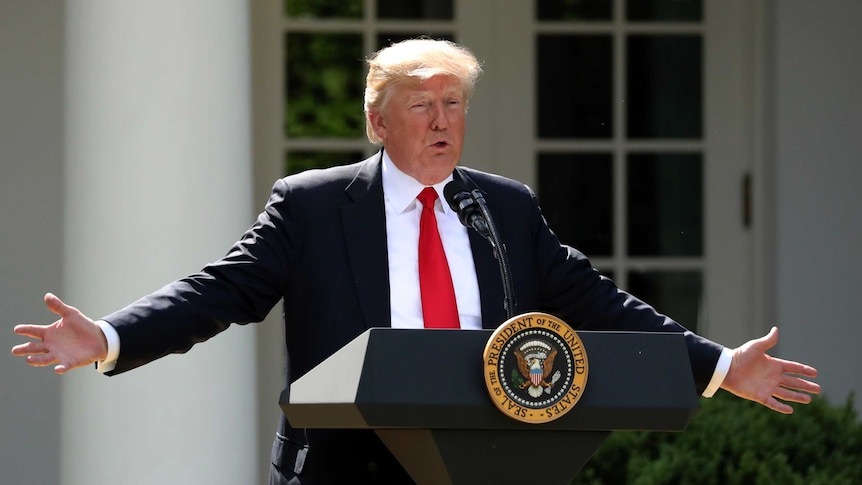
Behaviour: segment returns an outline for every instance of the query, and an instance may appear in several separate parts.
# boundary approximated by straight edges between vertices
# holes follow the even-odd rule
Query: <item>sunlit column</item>
[[[64,206],[65,262],[64,300],[96,319],[220,257],[252,221],[248,4],[242,1],[182,0],[66,1]],[[170,356],[134,371],[110,378],[85,368],[63,377],[62,424],[59,436],[44,438],[61,440],[62,474],[64,484],[222,484],[259,483],[256,420],[254,338],[250,328],[235,327],[183,355]]]

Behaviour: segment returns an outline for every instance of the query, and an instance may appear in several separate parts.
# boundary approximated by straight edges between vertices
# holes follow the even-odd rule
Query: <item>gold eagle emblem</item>
[[[557,353],[556,349],[550,351],[547,355],[531,353],[526,355],[520,350],[515,350],[519,371],[526,380],[518,387],[522,390],[526,388],[528,393],[535,398],[539,397],[545,388],[550,388],[554,382],[548,383],[547,379],[553,371],[553,363]]]

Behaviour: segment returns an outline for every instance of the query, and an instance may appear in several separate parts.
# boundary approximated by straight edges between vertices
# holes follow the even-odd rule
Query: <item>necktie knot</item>
[[[425,207],[433,209],[434,204],[438,197],[436,190],[432,187],[427,187],[416,197],[423,205]]]

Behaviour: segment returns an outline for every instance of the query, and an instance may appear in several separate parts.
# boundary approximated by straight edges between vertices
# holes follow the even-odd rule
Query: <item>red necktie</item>
[[[426,187],[417,197],[423,206],[420,222],[420,231],[418,252],[419,256],[419,275],[423,317],[426,328],[460,328],[459,318],[452,279],[447,261],[438,230],[434,209],[434,204],[438,196],[435,190],[431,187]]]

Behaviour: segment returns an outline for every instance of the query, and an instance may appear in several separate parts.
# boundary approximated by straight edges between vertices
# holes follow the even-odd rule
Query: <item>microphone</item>
[[[482,197],[480,192],[476,189],[472,194],[465,184],[457,180],[453,180],[444,187],[444,197],[452,210],[458,215],[460,221],[464,226],[476,230],[480,235],[486,239],[491,240],[491,232],[479,202],[474,193],[479,193],[479,197]]]
[[[444,187],[444,197],[452,210],[456,212],[462,224],[475,230],[490,243],[495,257],[498,262],[503,286],[504,300],[503,304],[508,318],[513,318],[516,306],[516,302],[511,272],[505,246],[502,241],[492,218],[483,194],[478,188],[471,191],[463,182],[454,179]]]

